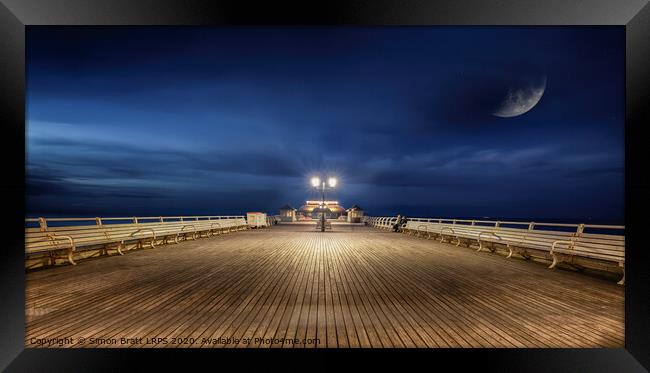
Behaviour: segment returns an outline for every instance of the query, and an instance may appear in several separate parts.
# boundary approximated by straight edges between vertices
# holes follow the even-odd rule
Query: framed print
[[[645,371],[648,367],[648,254],[644,247],[648,184],[644,130],[647,114],[650,7],[646,1],[604,2],[330,2],[319,4],[253,4],[196,1],[60,2],[2,0],[2,17],[5,231],[8,241],[3,254],[3,316],[2,367],[10,371],[148,370],[152,360],[181,369],[219,362],[250,369],[252,364],[276,369],[288,362],[308,368],[356,358],[351,368],[432,363],[465,367],[478,362],[481,369],[529,371]]]

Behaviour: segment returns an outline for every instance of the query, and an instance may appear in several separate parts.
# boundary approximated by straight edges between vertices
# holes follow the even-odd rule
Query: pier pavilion
[[[338,201],[327,200],[323,201],[309,200],[297,210],[297,215],[300,217],[304,217],[312,219],[318,219],[320,212],[320,205],[324,203],[326,210],[325,215],[327,219],[337,219],[342,216],[346,214],[346,210],[341,206],[340,206]]]
[[[326,232],[315,231],[313,223],[284,222],[263,230],[250,230],[242,216],[55,219],[26,219],[26,263],[29,268],[26,277],[26,347],[48,347],[46,342],[60,337],[60,347],[260,347],[264,348],[347,347],[624,347],[624,287],[620,278],[624,264],[623,227],[511,222],[454,221],[441,219],[410,219],[396,233],[391,230],[395,217],[363,217],[363,224],[336,223]]]

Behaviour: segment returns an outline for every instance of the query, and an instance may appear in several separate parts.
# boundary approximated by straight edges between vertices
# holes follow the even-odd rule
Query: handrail
[[[136,217],[132,216],[128,217],[77,217],[73,218],[53,217],[48,218],[42,217],[31,217],[25,218],[25,224],[32,223],[38,223],[38,226],[42,232],[48,231],[48,222],[71,223],[69,224],[64,224],[49,228],[63,227],[76,225],[73,223],[92,222],[95,224],[81,224],[84,226],[96,226],[100,228],[107,227],[111,227],[112,223],[106,224],[106,222],[116,222],[123,221],[125,225],[178,223],[186,220],[205,221],[231,219],[245,219],[243,215],[239,216],[154,216]],[[26,228],[30,228],[28,225]]]
[[[621,230],[625,230],[625,225],[619,225],[591,224],[566,223],[562,223],[522,221],[511,221],[489,220],[441,218],[424,218],[412,217],[407,219],[408,221],[425,222],[431,222],[441,224],[451,224],[466,223],[460,225],[470,225],[479,226],[484,225],[498,228],[504,225],[517,226],[513,229],[525,229],[533,231],[547,231],[547,229],[537,229],[540,228],[574,228],[578,231],[582,231],[585,229],[600,229]]]
[[[189,219],[200,220],[246,218],[242,215],[235,216],[197,215],[193,216],[151,216],[135,217],[131,216],[119,217],[82,217],[74,218],[52,217],[48,218],[40,217],[31,217],[25,218],[25,222],[36,223],[43,221],[59,222],[104,221],[133,221],[134,218],[141,222],[145,220],[159,221],[166,222],[170,219]],[[534,227],[564,227],[577,228],[580,224],[558,223],[525,222],[521,221],[506,221],[484,220],[461,219],[445,218],[406,218],[411,221],[420,221],[431,222],[433,221],[454,223],[452,221],[470,223],[489,224],[494,226],[497,222],[501,225],[505,224],[509,225],[526,226],[534,223]],[[583,224],[584,228],[625,230],[625,225]],[[379,217],[381,223],[385,223],[387,219],[394,219],[390,217]],[[378,217],[367,217],[377,219]]]
[[[200,216],[155,216],[135,217],[139,220],[159,220],[160,218],[167,219],[178,219],[182,218],[187,219],[191,219],[202,218],[207,220],[207,218],[220,218],[224,219],[239,218],[245,218],[245,215],[229,216],[231,215],[226,216],[222,215],[222,216]],[[68,218],[56,217],[42,218],[50,221],[93,221],[99,218],[103,220],[132,220],[135,216],[129,216],[127,217],[82,217]],[[25,221],[34,222],[38,222],[41,217],[32,217],[28,218],[25,218]]]
[[[539,226],[554,227],[567,227],[576,228],[582,224],[577,223],[551,223],[519,221],[476,220],[468,219],[438,218],[407,218],[407,220],[416,221],[424,221],[429,222],[433,221],[446,222],[454,222],[452,221],[470,223],[469,226],[473,222],[493,225],[498,222],[500,224],[528,226],[533,222],[535,227]],[[614,225],[592,224],[583,224],[585,228],[608,229],[625,229],[625,225]]]

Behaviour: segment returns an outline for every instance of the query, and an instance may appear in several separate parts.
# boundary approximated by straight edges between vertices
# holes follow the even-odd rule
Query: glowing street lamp
[[[325,217],[324,213],[325,205],[325,198],[326,182],[321,180],[319,177],[311,177],[311,185],[315,188],[320,188],[322,195],[322,199],[320,207],[321,211],[320,221],[321,227],[321,231],[324,232],[325,228]],[[334,177],[329,177],[327,180],[327,185],[330,188],[334,188],[337,184],[337,179]]]

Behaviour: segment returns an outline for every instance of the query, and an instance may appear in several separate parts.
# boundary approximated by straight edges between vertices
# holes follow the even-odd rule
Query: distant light
[[[328,181],[329,186],[333,188],[334,187],[335,187],[337,183],[337,179],[332,177],[333,178],[329,178]]]
[[[308,200],[304,203],[307,205],[318,205],[322,203],[322,201],[312,201]],[[336,201],[327,200],[326,202],[325,200],[325,205],[338,205],[339,203],[340,202]]]
[[[320,186],[320,182],[321,183],[319,178],[318,177],[315,177],[311,178],[311,183],[313,187],[317,187]]]

